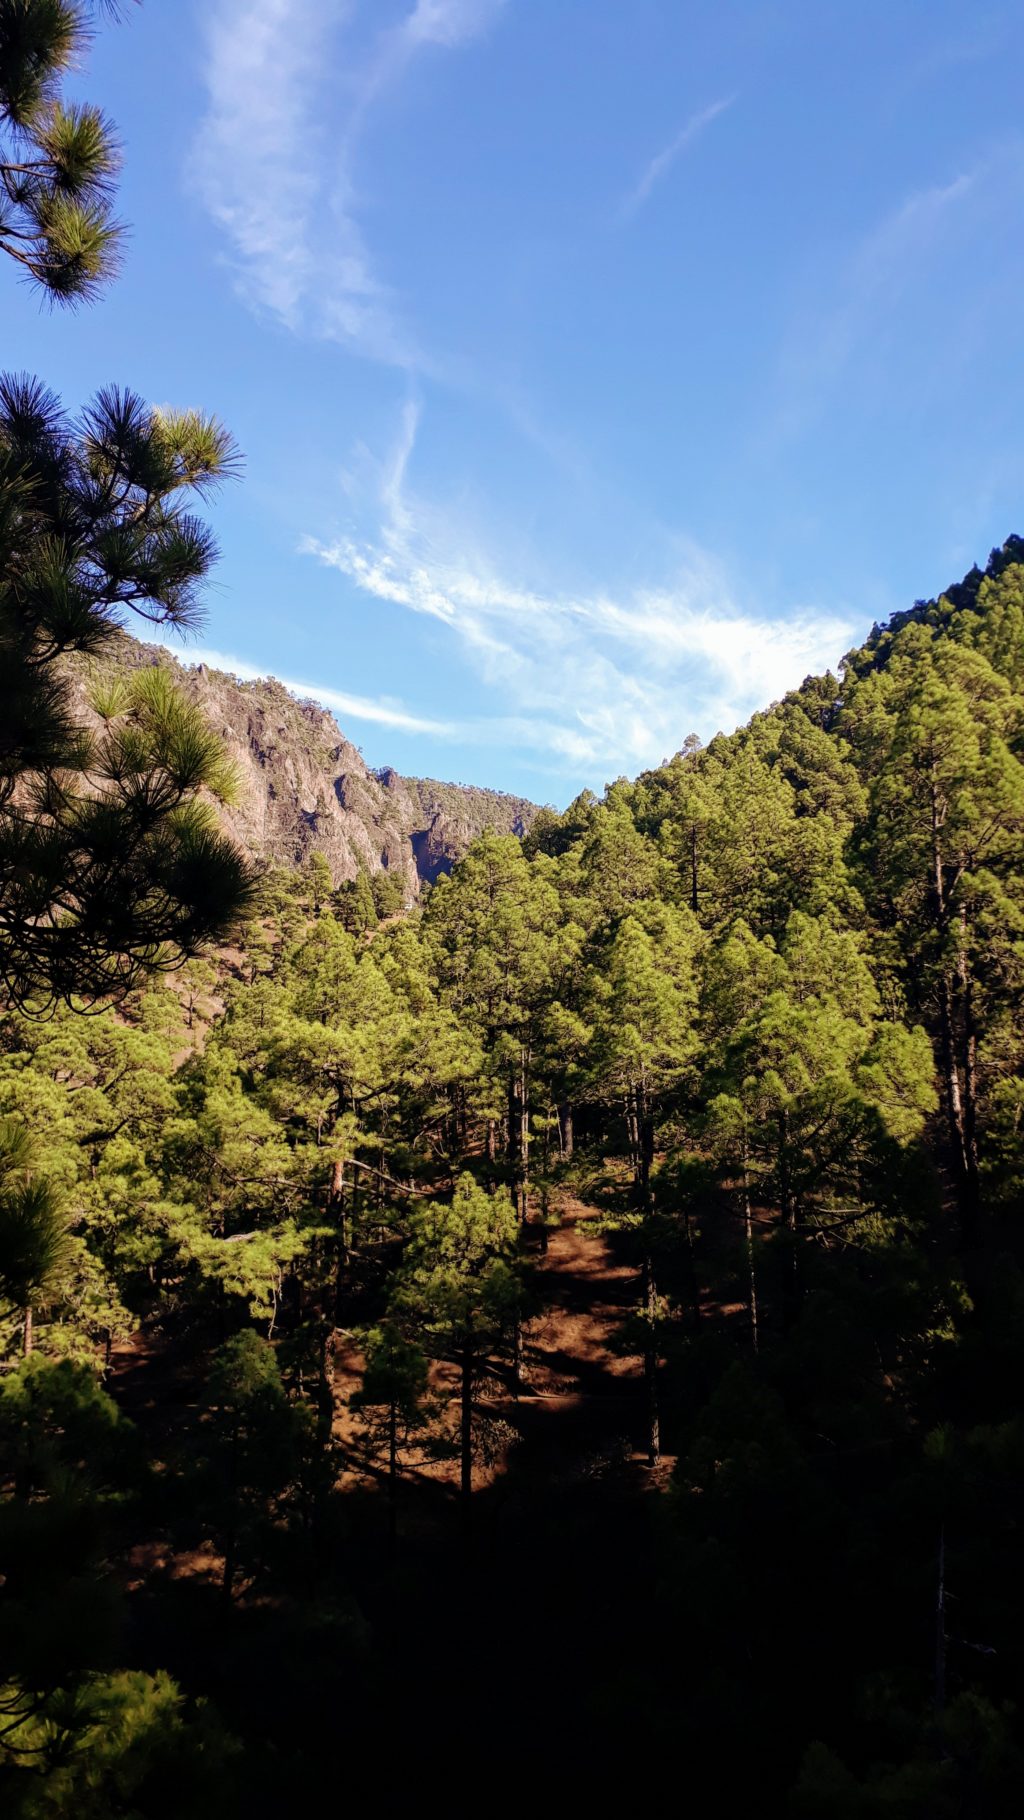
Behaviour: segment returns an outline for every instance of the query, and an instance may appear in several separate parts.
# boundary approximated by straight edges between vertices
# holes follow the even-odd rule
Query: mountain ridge
[[[389,764],[373,770],[328,709],[312,699],[301,699],[272,676],[248,681],[202,662],[187,664],[162,645],[147,644],[121,630],[111,644],[102,667],[129,671],[152,666],[168,668],[187,697],[199,706],[223,740],[240,780],[237,801],[221,810],[222,824],[244,849],[275,864],[300,868],[315,850],[324,854],[336,886],[360,874],[389,873],[401,882],[406,903],[414,901],[423,886],[449,870],[484,829],[523,836],[541,807],[513,794],[429,778],[407,778]],[[83,713],[88,714],[89,672],[80,671],[77,681]]]

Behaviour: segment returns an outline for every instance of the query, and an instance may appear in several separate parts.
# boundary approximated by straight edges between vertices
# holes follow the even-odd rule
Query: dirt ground
[[[597,1230],[598,1210],[566,1195],[557,1210],[561,1222],[549,1232],[545,1250],[540,1226],[531,1226],[527,1237],[537,1312],[524,1326],[524,1369],[518,1396],[508,1369],[481,1371],[474,1402],[481,1446],[474,1467],[474,1486],[477,1491],[496,1490],[505,1475],[524,1471],[557,1482],[628,1469],[651,1479],[639,1450],[642,1416],[640,1360],[617,1351],[614,1338],[626,1315],[636,1308],[639,1290],[635,1270],[617,1261],[607,1238]],[[364,1428],[347,1401],[359,1385],[362,1361],[356,1346],[340,1339],[335,1361],[336,1433],[347,1455],[343,1485],[380,1483],[385,1462],[367,1451]],[[460,1471],[457,1457],[430,1457],[444,1422],[428,1430],[424,1445],[411,1444],[402,1454],[403,1498],[416,1506],[415,1485],[456,1491]],[[448,1407],[447,1427],[450,1434],[459,1379],[455,1365],[444,1362],[432,1366],[430,1387]],[[655,1471],[658,1481],[671,1469],[667,1461]]]
[[[535,1313],[524,1326],[523,1374],[517,1395],[508,1364],[487,1364],[480,1370],[474,1400],[477,1451],[473,1484],[483,1506],[514,1504],[524,1486],[562,1488],[606,1478],[650,1488],[665,1481],[673,1463],[666,1459],[652,1473],[642,1452],[643,1406],[639,1359],[617,1350],[614,1338],[626,1315],[637,1307],[639,1288],[635,1270],[616,1259],[611,1241],[600,1232],[597,1210],[568,1195],[552,1211],[559,1222],[544,1233],[536,1224],[527,1233]],[[139,1427],[155,1457],[192,1421],[201,1391],[195,1356],[142,1329],[113,1351],[109,1388]],[[401,1531],[423,1536],[450,1528],[460,1480],[456,1436],[459,1380],[456,1364],[442,1360],[432,1365],[430,1385],[437,1412],[428,1427],[401,1449]],[[371,1532],[386,1525],[386,1457],[349,1401],[361,1384],[362,1357],[354,1340],[339,1330],[335,1353],[335,1433],[344,1459],[339,1489],[354,1495]],[[144,1543],[134,1552],[129,1577],[135,1585],[155,1569],[179,1577],[216,1578],[221,1564],[209,1547],[174,1555],[165,1544]]]

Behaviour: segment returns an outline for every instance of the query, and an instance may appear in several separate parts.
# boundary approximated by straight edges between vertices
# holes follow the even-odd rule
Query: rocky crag
[[[406,903],[453,865],[483,829],[523,835],[538,809],[532,802],[502,792],[403,776],[389,766],[374,772],[339,728],[332,714],[315,701],[298,699],[274,678],[247,682],[203,664],[185,666],[160,646],[146,645],[122,633],[110,656],[119,669],[159,664],[171,668],[181,688],[201,708],[224,741],[237,770],[240,786],[236,804],[223,812],[224,823],[241,845],[260,858],[289,867],[302,865],[314,849],[326,855],[336,885],[359,874],[386,871],[401,880]]]

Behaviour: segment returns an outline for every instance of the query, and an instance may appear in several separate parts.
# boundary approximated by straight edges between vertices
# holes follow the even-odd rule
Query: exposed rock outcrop
[[[241,781],[237,804],[222,813],[225,824],[242,846],[258,856],[286,866],[300,866],[316,848],[326,856],[336,885],[365,872],[389,871],[401,880],[406,901],[412,902],[422,885],[447,871],[487,826],[501,833],[524,834],[537,809],[533,803],[504,793],[425,779],[405,778],[389,766],[374,773],[340,730],[332,714],[315,701],[299,700],[274,678],[250,682],[202,665],[183,665],[162,647],[143,644],[123,633],[110,654],[117,666],[129,669],[158,664],[171,667],[181,688],[200,706],[225,742]]]

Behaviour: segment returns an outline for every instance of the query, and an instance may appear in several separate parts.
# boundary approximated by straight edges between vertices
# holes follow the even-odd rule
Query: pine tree
[[[333,886],[330,865],[322,851],[315,849],[310,853],[306,868],[306,879],[314,915],[319,915],[324,904],[330,896]]]
[[[951,1163],[964,1244],[976,1247],[982,1214],[979,1148],[979,1053],[989,1027],[996,1023],[1004,995],[1016,982],[1013,934],[1024,911],[1020,885],[1024,838],[1024,766],[1019,755],[1021,708],[1019,699],[978,648],[952,640],[937,641],[929,627],[910,625],[893,641],[886,666],[869,673],[853,687],[843,721],[870,779],[868,816],[859,847],[874,907],[905,955],[917,1005],[927,1016],[937,1037]]]
[[[505,1197],[483,1191],[467,1173],[458,1179],[451,1203],[428,1202],[415,1213],[393,1304],[394,1315],[401,1322],[415,1320],[443,1355],[454,1354],[460,1371],[460,1477],[464,1519],[468,1523],[473,1484],[473,1388],[480,1355],[502,1335],[512,1331],[521,1314],[522,1288],[516,1260],[516,1219]]]
[[[79,63],[90,38],[90,0],[0,0],[0,248],[17,263],[23,275],[55,303],[69,305],[93,298],[117,270],[122,230],[113,218],[111,194],[120,159],[113,129],[100,110],[90,105],[65,103],[60,97],[61,80]],[[117,0],[106,0],[106,11],[117,12]]]
[[[33,1350],[33,1303],[50,1289],[68,1255],[69,1242],[68,1227],[54,1185],[38,1173],[37,1147],[26,1127],[16,1119],[0,1118],[0,1296],[23,1312],[23,1350],[27,1357]]]
[[[508,1160],[513,1202],[524,1225],[529,1213],[529,1154],[534,1058],[542,1038],[543,1020],[557,997],[559,973],[570,965],[583,933],[571,923],[560,922],[560,903],[547,860],[529,864],[517,839],[487,834],[475,842],[452,877],[439,882],[430,896],[425,917],[425,937],[446,999],[458,1017],[466,1019],[483,1047],[486,1068],[505,1099]]]
[[[633,1180],[633,1210],[626,1223],[637,1233],[642,1257],[641,1314],[647,1417],[647,1452],[652,1466],[660,1454],[660,1427],[657,1388],[659,1304],[656,1276],[656,1235],[658,1228],[651,1187],[658,1119],[670,1094],[679,1088],[693,1057],[697,987],[695,964],[700,935],[691,912],[662,908],[649,913],[650,931],[633,915],[623,919],[593,975],[595,1038],[593,1062],[595,1085],[602,1095],[613,1094],[623,1108]]]
[[[428,1380],[427,1360],[420,1344],[405,1335],[394,1321],[386,1321],[367,1335],[362,1387],[350,1400],[350,1407],[369,1416],[381,1411],[381,1420],[372,1430],[373,1442],[384,1445],[387,1457],[389,1526],[392,1545],[397,1537],[398,1491],[402,1449],[425,1420],[424,1403]]]
[[[157,624],[184,626],[195,622],[198,586],[215,556],[210,531],[188,510],[188,495],[204,492],[234,466],[234,446],[218,424],[193,414],[155,413],[130,393],[103,392],[75,425],[37,381],[3,379],[0,386],[0,975],[7,997],[42,1008],[59,998],[86,1001],[126,992],[155,969],[175,965],[227,929],[252,895],[250,867],[216,825],[211,801],[230,797],[234,782],[217,736],[160,668],[94,683],[91,705],[101,731],[89,732],[78,709],[68,657],[102,659],[124,612],[137,612]]]
[[[273,1348],[247,1328],[225,1343],[215,1360],[205,1391],[202,1425],[190,1448],[186,1465],[195,1499],[195,1513],[223,1555],[222,1588],[226,1600],[231,1600],[240,1574],[257,1572],[264,1562],[267,1543],[275,1516],[286,1508],[288,1495],[300,1471],[309,1433],[305,1410],[288,1402]]]

